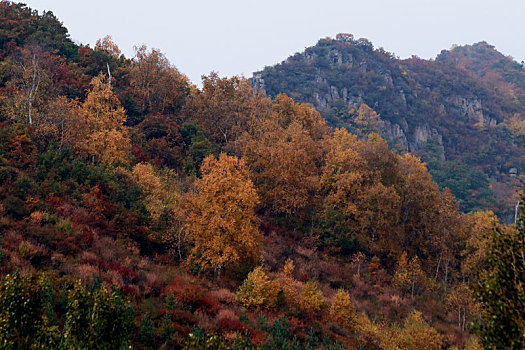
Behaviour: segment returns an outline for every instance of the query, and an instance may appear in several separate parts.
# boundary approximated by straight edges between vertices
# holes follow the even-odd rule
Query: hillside
[[[393,147],[403,152],[408,151],[421,157],[428,165],[431,173],[440,186],[450,188],[457,197],[463,210],[492,209],[507,221],[513,220],[513,209],[517,200],[516,193],[521,188],[524,160],[523,112],[525,104],[525,72],[522,65],[503,55],[486,43],[454,48],[450,51],[444,51],[434,60],[425,60],[414,57],[403,61],[381,49],[377,49],[366,39],[355,40],[350,34],[339,34],[336,39],[322,39],[314,46],[292,56],[281,63],[255,73],[253,79],[255,86],[261,88],[271,97],[283,92],[299,101],[311,103],[332,126],[356,130],[355,118],[362,103],[374,109],[384,123],[380,131]]]
[[[125,57],[110,36],[98,40],[93,48],[71,42],[66,28],[51,12],[39,13],[22,4],[0,0],[0,349],[259,349],[264,350],[307,349],[467,349],[523,347],[523,291],[525,268],[522,260],[525,229],[525,206],[521,207],[518,225],[504,226],[492,211],[461,212],[453,193],[437,185],[418,156],[393,150],[377,132],[387,123],[362,103],[353,116],[354,134],[343,128],[332,129],[313,106],[295,101],[297,94],[268,96],[243,77],[221,77],[213,72],[203,77],[202,88],[197,88],[159,50],[140,45],[132,58]],[[374,53],[369,44],[360,41],[362,51],[392,61],[393,57]],[[444,152],[433,154],[442,162]]]

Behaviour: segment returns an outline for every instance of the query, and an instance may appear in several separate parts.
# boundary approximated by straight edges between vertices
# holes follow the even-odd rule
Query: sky
[[[402,58],[416,55],[422,58],[434,58],[441,50],[451,48],[453,44],[462,45],[485,41],[495,46],[498,50],[520,62],[525,59],[525,22],[525,0],[295,0],[92,0],[88,1],[68,0],[24,0],[27,5],[40,11],[51,10],[66,25],[74,42],[92,45],[99,39],[109,34],[127,57],[133,57],[134,46],[143,44],[161,50],[172,63],[193,82],[200,85],[201,75],[216,71],[222,76],[243,75],[250,78],[253,72],[282,61],[291,55],[315,44],[322,37],[335,37],[337,33],[352,33],[357,38],[367,38],[377,47],[382,47]]]

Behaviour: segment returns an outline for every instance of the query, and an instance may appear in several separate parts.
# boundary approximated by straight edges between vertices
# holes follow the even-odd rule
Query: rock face
[[[436,129],[430,128],[428,124],[416,126],[414,131],[413,136],[414,145],[425,143],[429,141],[434,141],[441,145],[443,144],[442,136],[438,133]],[[417,147],[411,147],[415,149]]]
[[[259,89],[265,93],[266,93],[265,86],[264,78],[263,78],[261,73],[255,73],[252,79],[253,81],[252,83],[254,88],[255,88]]]
[[[481,101],[477,98],[473,98],[469,99],[459,96],[453,96],[449,100],[453,107],[459,109],[460,114],[466,117],[470,120],[477,122],[483,122],[484,117],[483,114]]]
[[[402,127],[398,124],[389,122],[390,121],[385,121],[385,125],[383,129],[383,133],[387,139],[391,141],[398,149],[405,151],[409,151],[409,145],[407,137],[405,132]]]

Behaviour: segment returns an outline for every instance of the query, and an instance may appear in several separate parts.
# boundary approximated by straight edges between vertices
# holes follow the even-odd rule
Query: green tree
[[[123,300],[117,291],[111,291],[103,284],[98,288],[96,288],[91,291],[85,289],[78,280],[73,289],[69,291],[66,309],[67,309],[63,334],[62,349],[77,349],[81,348],[98,349],[124,349],[128,347],[130,337],[132,332],[133,318],[129,311],[129,308]]]
[[[525,218],[525,208],[521,205],[516,227],[503,228],[495,225],[487,251],[487,258],[488,272],[474,287],[476,299],[482,303],[483,319],[477,328],[480,339],[486,348],[521,349],[525,348]],[[524,194],[521,201],[525,199]]]
[[[0,283],[0,348],[7,349],[56,348],[60,337],[58,327],[52,323],[54,316],[52,310],[52,304],[53,294],[48,282],[43,276],[33,275],[21,276],[17,274],[5,276]]]
[[[140,340],[141,343],[148,348],[152,348],[154,344],[154,328],[153,323],[149,315],[149,314],[146,313],[143,317],[140,324],[139,336]]]

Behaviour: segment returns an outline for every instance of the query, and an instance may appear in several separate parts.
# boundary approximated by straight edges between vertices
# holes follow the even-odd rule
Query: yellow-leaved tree
[[[184,108],[187,114],[192,116],[193,120],[201,126],[206,136],[221,146],[231,147],[254,120],[268,114],[270,109],[270,100],[261,92],[253,89],[250,81],[243,77],[236,76],[229,78],[220,78],[217,73],[213,72],[206,76],[202,76],[203,90],[193,89]]]
[[[261,266],[259,266],[249,273],[247,277],[239,289],[236,295],[236,300],[243,304],[246,307],[268,307],[266,308],[276,307],[278,295],[281,290],[280,286],[276,281],[270,280]]]
[[[172,170],[165,170],[161,172],[157,170],[149,163],[138,163],[132,170],[131,176],[140,188],[145,196],[144,201],[147,209],[151,216],[153,225],[164,228],[164,234],[159,238],[164,242],[169,244],[175,249],[180,260],[182,260],[186,239],[183,229],[184,220],[186,214],[181,195],[174,180],[175,176]]]
[[[218,275],[223,267],[237,265],[241,263],[255,265],[260,258],[261,246],[261,234],[258,227],[259,221],[255,214],[255,209],[258,203],[258,197],[253,184],[250,179],[248,170],[243,160],[222,153],[217,160],[213,155],[205,158],[201,167],[202,178],[196,181],[197,193],[189,198],[191,206],[186,225],[186,231],[187,235],[194,245],[189,258],[191,263],[200,265],[201,269],[213,269]]]
[[[325,304],[322,292],[320,291],[316,282],[314,281],[307,281],[303,287],[299,296],[298,305],[307,315],[312,316],[320,312]]]
[[[403,292],[410,292],[412,297],[419,290],[423,289],[427,282],[427,278],[421,267],[421,263],[417,256],[416,256],[409,260],[406,252],[403,252],[398,261],[397,267],[393,279],[393,285],[400,289]]]
[[[351,301],[349,293],[343,289],[339,289],[335,295],[329,311],[330,316],[331,320],[335,321],[347,329],[351,329],[355,327],[357,322],[357,315],[354,307]]]
[[[130,148],[130,141],[127,130],[124,124],[126,117],[125,111],[115,93],[111,90],[111,86],[106,80],[105,75],[101,74],[91,80],[91,89],[85,101],[82,106],[81,111],[83,118],[83,124],[79,125],[80,135],[75,144],[73,145],[77,152],[95,162],[101,162],[107,164],[127,163],[127,158]]]
[[[356,116],[352,119],[356,127],[356,131],[360,136],[365,137],[371,133],[377,133],[379,134],[384,126],[384,122],[383,122],[378,114],[371,108],[367,105],[363,103],[358,110]]]
[[[442,336],[424,320],[421,313],[417,311],[413,311],[405,320],[403,329],[399,332],[397,340],[398,342],[398,348],[403,349],[437,350],[441,349],[443,341]]]
[[[186,97],[189,92],[189,83],[188,78],[179,72],[177,68],[170,63],[163,53],[156,49],[149,50],[145,45],[139,47],[135,47],[135,56],[132,60],[128,76],[132,88],[131,95],[137,107],[142,114],[153,114],[157,113],[169,115],[175,114],[182,106]]]

